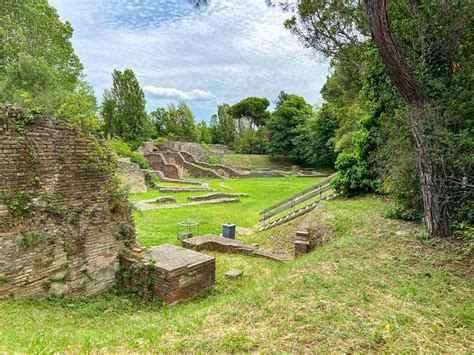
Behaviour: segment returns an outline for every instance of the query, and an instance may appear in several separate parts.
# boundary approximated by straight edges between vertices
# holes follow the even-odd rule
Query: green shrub
[[[109,149],[116,153],[119,157],[129,157],[132,152],[132,150],[130,146],[126,143],[119,139],[109,139],[111,140],[107,140],[106,145]]]
[[[115,152],[119,157],[124,158],[130,158],[131,162],[136,163],[140,166],[141,169],[150,169],[149,163],[144,156],[140,153],[132,151],[133,150],[132,143],[126,143],[119,139],[111,139],[106,142],[106,146],[111,150]]]
[[[151,167],[148,161],[141,153],[135,152],[131,152],[129,156],[131,161],[131,162],[136,163],[140,166],[141,169],[151,169]]]
[[[393,202],[386,206],[386,207],[382,213],[383,217],[394,219],[400,219],[410,221],[420,221],[422,218],[422,213],[421,208],[415,208],[417,207],[410,208],[405,205],[398,202]]]
[[[219,164],[221,163],[221,159],[217,156],[204,155],[201,160],[204,162],[211,164],[215,164],[213,165]]]
[[[132,151],[136,150],[140,147],[142,143],[141,141],[133,140],[131,141],[129,141],[128,144]]]
[[[354,196],[363,193],[374,192],[377,188],[377,182],[371,174],[366,162],[358,159],[354,153],[341,153],[338,157],[335,165],[337,170],[339,171],[338,175],[332,180],[332,185],[336,191],[338,193],[346,197]]]
[[[161,145],[162,144],[168,141],[168,139],[164,137],[159,137],[154,140],[154,144],[159,148]]]
[[[206,143],[202,143],[200,144],[202,148],[208,151],[212,151],[211,150],[210,146]]]

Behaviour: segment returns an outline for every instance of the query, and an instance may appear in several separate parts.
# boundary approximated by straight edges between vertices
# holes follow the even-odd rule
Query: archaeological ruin
[[[169,285],[157,276],[157,280],[162,280],[161,288],[157,286],[156,296],[171,304],[213,286],[215,281],[215,259],[199,253],[173,247],[159,247],[148,250],[137,245],[132,214],[133,206],[127,201],[127,193],[123,186],[125,179],[146,192],[140,170],[134,163],[119,162],[101,143],[90,137],[79,134],[62,121],[34,112],[11,106],[0,109],[0,298],[17,298],[95,294],[121,283],[122,286],[135,285],[148,276],[148,269],[133,273],[136,280],[124,278],[130,272],[125,266],[130,262],[137,264],[143,259],[136,251],[160,258],[160,265],[164,263],[162,272],[169,272]],[[187,265],[174,265],[174,259],[183,260],[187,258],[194,264],[198,259],[203,266],[183,268]],[[129,255],[136,255],[137,260],[131,259]]]

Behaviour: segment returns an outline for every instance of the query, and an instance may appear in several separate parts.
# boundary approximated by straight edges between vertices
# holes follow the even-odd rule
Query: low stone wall
[[[237,178],[250,176],[250,174],[246,172],[242,172],[235,169],[229,166],[221,164],[211,164],[204,162],[197,162],[196,164],[206,168],[211,169],[218,171],[219,174],[223,176]]]
[[[222,175],[221,175],[217,172],[211,169],[203,167],[197,164],[184,161],[182,165],[184,169],[183,172],[185,176],[184,177],[207,178],[219,178],[221,179],[226,177]]]
[[[89,137],[79,134],[62,121],[7,106],[0,109],[0,297],[44,297],[50,295],[62,295],[95,294],[116,284],[116,273],[119,269],[119,254],[124,250],[135,245],[135,231],[126,195],[120,192],[119,181],[115,178],[116,164],[113,158],[100,143]]]

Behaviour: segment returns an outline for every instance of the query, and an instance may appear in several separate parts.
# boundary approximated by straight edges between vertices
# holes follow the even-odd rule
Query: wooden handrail
[[[260,220],[260,222],[264,221],[279,214],[284,211],[290,209],[307,201],[323,193],[328,191],[332,188],[329,184],[325,186],[320,188],[321,189],[316,190],[300,199],[289,205],[284,206],[268,214],[264,215],[264,218]]]
[[[320,188],[328,183],[334,178],[337,173],[334,173],[322,181],[296,194],[271,206],[267,208],[260,212],[260,216],[276,208],[289,203],[307,194],[308,193]]]

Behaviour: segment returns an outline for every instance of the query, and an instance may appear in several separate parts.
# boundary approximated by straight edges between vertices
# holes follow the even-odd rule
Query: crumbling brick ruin
[[[135,246],[135,232],[130,210],[127,204],[126,197],[120,190],[115,174],[116,163],[103,146],[93,139],[77,133],[63,122],[24,110],[7,106],[0,109],[0,297],[40,297],[51,295],[95,294],[116,284],[116,273],[119,269],[119,253],[126,248]]]

